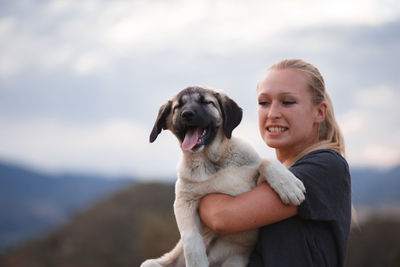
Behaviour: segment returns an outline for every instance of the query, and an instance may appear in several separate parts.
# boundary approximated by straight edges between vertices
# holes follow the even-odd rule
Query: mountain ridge
[[[4,215],[0,217],[0,253],[29,240],[40,237],[61,226],[66,224],[75,216],[108,197],[138,183],[139,179],[118,176],[114,177],[91,174],[60,174],[54,175],[0,161],[0,214]],[[383,170],[371,168],[351,168],[352,182],[352,194],[353,202],[356,208],[362,207],[375,208],[385,206],[395,206],[400,204],[400,165],[388,170]]]
[[[12,164],[0,162],[0,215],[0,252],[6,249],[17,245],[22,242],[39,236],[67,222],[75,214],[86,209],[91,205],[103,198],[119,190],[125,186],[135,183],[135,179],[124,177],[118,177],[118,179],[109,179],[105,176],[82,174],[49,174]]]

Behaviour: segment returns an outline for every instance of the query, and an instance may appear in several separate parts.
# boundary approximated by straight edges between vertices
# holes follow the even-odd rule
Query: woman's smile
[[[287,127],[277,126],[267,126],[266,129],[270,134],[271,135],[276,136],[282,134],[282,133],[287,131],[288,129]]]

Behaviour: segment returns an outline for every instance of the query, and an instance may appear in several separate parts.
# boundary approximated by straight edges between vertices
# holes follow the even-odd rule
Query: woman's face
[[[303,149],[317,141],[318,124],[323,121],[325,113],[321,105],[326,108],[326,104],[313,105],[308,85],[307,77],[299,71],[288,69],[273,69],[266,72],[260,81],[257,89],[259,129],[264,142],[270,147],[283,151],[293,156],[300,152]]]

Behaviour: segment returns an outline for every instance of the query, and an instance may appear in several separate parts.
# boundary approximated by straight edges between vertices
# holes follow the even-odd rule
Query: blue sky
[[[40,169],[57,172],[72,171],[136,175],[149,179],[160,176],[173,177],[180,152],[176,139],[168,132],[163,132],[154,144],[148,144],[148,138],[159,107],[179,90],[191,85],[204,85],[225,91],[244,108],[244,119],[234,133],[246,139],[265,157],[274,157],[274,152],[263,144],[258,134],[256,113],[255,86],[260,76],[269,65],[283,58],[302,58],[318,66],[326,81],[327,89],[333,99],[337,119],[345,135],[348,160],[352,166],[366,166],[389,167],[400,163],[400,106],[397,102],[400,97],[400,76],[398,65],[400,61],[400,6],[397,0],[358,0],[318,1],[312,0],[272,1],[197,1],[193,0],[147,1],[62,1],[58,0],[38,1],[0,1],[0,159],[27,165]]]

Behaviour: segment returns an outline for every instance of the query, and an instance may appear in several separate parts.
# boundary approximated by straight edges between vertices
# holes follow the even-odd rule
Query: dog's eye
[[[203,97],[201,100],[200,98],[200,103],[207,105],[209,104],[213,104],[213,102],[205,99]]]
[[[173,111],[174,113],[177,109],[181,108],[182,105],[180,104],[178,104],[173,107]]]
[[[184,101],[183,103],[182,99],[179,99],[175,104],[172,109],[174,113],[177,109],[178,109],[182,107],[184,105]]]

